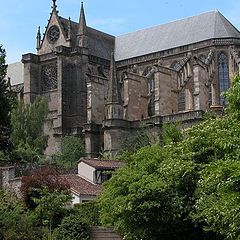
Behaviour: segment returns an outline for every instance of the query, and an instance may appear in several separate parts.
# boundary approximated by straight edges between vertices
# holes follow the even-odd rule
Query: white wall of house
[[[72,192],[72,205],[87,202],[85,201],[90,201],[95,199],[97,197],[95,196],[83,195],[79,195],[75,193]]]
[[[90,166],[87,164],[83,162],[79,162],[81,163],[78,163],[78,175],[84,179],[85,179],[93,183],[95,182],[95,168]]]
[[[73,193],[72,194],[72,205],[74,205],[80,203],[80,198],[77,194]]]

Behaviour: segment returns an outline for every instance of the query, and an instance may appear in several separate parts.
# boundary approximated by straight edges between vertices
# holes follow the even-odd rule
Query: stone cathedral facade
[[[87,26],[83,6],[81,6],[79,22],[74,22],[59,15],[56,4],[56,0],[53,0],[52,11],[44,34],[42,37],[39,28],[37,35],[37,54],[30,53],[22,55],[22,61],[24,65],[24,102],[31,102],[39,95],[46,97],[49,103],[48,123],[45,127],[45,131],[49,136],[49,142],[46,154],[52,154],[58,149],[59,141],[62,136],[69,134],[82,136],[85,140],[87,155],[92,156],[97,156],[99,152],[104,151],[114,153],[121,149],[121,141],[134,135],[141,126],[153,132],[161,127],[162,123],[176,120],[189,123],[201,118],[204,111],[211,109],[220,111],[226,103],[220,93],[229,88],[232,76],[239,71],[240,57],[240,32],[218,11],[207,12],[200,15],[115,37]]]

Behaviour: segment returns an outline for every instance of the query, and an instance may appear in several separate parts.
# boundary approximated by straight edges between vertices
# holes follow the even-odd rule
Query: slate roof
[[[114,45],[115,37],[106,33],[97,30],[90,27],[87,27],[88,41],[89,52],[91,55],[110,60],[111,56],[111,52],[115,51],[114,50]],[[78,23],[71,21],[72,29],[72,36],[73,34],[72,43],[74,45],[76,45]],[[68,25],[69,20],[60,16],[59,17],[59,18],[65,32],[66,33],[67,33]]]
[[[24,66],[22,62],[15,62],[17,63],[8,64],[7,72],[6,77],[7,80],[9,76],[10,78],[10,82],[12,86],[15,85],[22,84],[24,80],[23,81],[24,77]]]
[[[95,158],[81,158],[79,162],[83,162],[95,168],[95,169],[99,169],[114,170],[123,166],[124,164],[124,162],[123,161],[111,160],[102,160]]]
[[[220,12],[216,11],[212,11],[206,13],[180,20],[161,25],[156,26],[123,35],[116,37],[115,46],[115,60],[117,61],[131,58],[169,49],[194,43],[199,42],[210,39],[221,38],[240,38],[240,33]]]
[[[75,174],[71,174],[67,175],[63,175],[62,177],[66,179],[66,180],[69,184],[72,191],[79,195],[82,195],[95,196],[101,192],[101,186],[96,184],[90,183],[92,182],[87,181],[79,176]]]

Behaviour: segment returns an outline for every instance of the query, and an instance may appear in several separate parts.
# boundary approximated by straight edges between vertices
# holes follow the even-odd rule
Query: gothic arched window
[[[148,116],[153,116],[155,113],[155,100],[154,89],[155,85],[154,87],[154,82],[153,75],[152,77],[148,79],[148,93],[149,97],[148,108]]]
[[[220,99],[220,103],[221,105],[225,105],[225,100],[223,96],[221,96],[221,93],[226,91],[227,90],[228,90],[230,84],[229,81],[229,77],[228,62],[228,58],[226,54],[225,53],[221,53],[219,56],[218,61],[218,79],[219,85]]]
[[[179,93],[178,98],[178,111],[184,111],[185,109],[185,90],[183,87]]]

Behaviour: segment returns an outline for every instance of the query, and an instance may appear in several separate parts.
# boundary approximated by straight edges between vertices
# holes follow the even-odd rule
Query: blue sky
[[[234,0],[143,0],[123,0],[119,1],[109,0],[85,0],[84,5],[87,24],[90,26],[114,35],[119,35],[137,30],[191,16],[204,12],[214,10],[218,10],[240,30],[240,1]],[[39,1],[35,0],[0,0],[1,11],[0,20],[0,42],[7,51],[7,62],[10,63],[16,62],[21,60],[21,54],[30,52],[35,53],[36,41],[36,35],[37,27],[40,26],[43,33],[47,24],[51,10],[52,0],[43,0]],[[73,21],[78,21],[79,16],[80,0],[57,0],[59,15],[67,18],[70,16]]]

